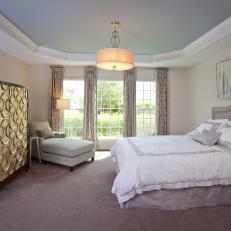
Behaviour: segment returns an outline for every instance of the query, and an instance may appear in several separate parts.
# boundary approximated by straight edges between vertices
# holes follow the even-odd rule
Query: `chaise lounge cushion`
[[[43,152],[52,153],[58,155],[69,157],[74,157],[78,155],[80,155],[95,149],[95,143],[87,140],[76,139],[72,138],[51,138],[42,141],[42,148]]]

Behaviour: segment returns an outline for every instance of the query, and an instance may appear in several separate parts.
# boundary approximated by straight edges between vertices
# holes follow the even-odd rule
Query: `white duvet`
[[[194,141],[188,136],[156,136],[152,137],[144,137],[124,138],[116,142],[111,149],[111,154],[116,164],[118,173],[114,181],[112,192],[115,193],[118,199],[119,203],[123,203],[134,197],[137,194],[141,194],[146,191],[165,189],[171,189],[186,188],[199,186],[227,185],[231,184],[231,153],[226,149],[216,146],[206,146]]]

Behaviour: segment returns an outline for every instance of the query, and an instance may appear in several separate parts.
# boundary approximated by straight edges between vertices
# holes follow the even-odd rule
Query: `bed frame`
[[[172,210],[185,209],[206,206],[231,205],[231,185],[227,186],[217,185],[219,186],[201,187],[197,187],[182,189],[165,189],[146,192],[144,194],[138,195],[125,203],[119,205],[123,209],[146,208],[152,208],[166,210]],[[212,119],[227,119],[231,120],[231,104],[230,106],[220,107],[212,107]]]

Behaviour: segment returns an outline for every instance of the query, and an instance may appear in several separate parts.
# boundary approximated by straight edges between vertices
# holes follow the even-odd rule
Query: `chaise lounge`
[[[41,155],[41,160],[59,164],[70,167],[70,171],[73,171],[73,167],[81,163],[90,159],[94,162],[95,152],[95,146],[94,142],[86,140],[71,138],[66,138],[64,134],[56,133],[52,131],[48,122],[49,121],[44,121],[40,122],[29,122],[29,128],[30,136],[35,138],[35,136],[39,137],[40,144],[39,147]],[[39,153],[34,151],[33,150],[32,157],[39,157]]]

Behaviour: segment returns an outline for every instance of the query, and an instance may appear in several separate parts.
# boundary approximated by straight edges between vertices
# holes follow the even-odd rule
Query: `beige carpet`
[[[87,230],[112,231],[146,231],[150,230],[157,231],[231,231],[231,206],[225,206],[193,209],[177,211],[163,211],[146,209],[132,210],[120,210],[115,197],[111,192],[111,188],[115,174],[113,162],[106,152],[102,153],[97,153],[97,160],[93,163],[86,163],[76,168],[74,172],[69,172],[69,169],[61,166],[49,164],[45,165],[40,165],[34,162],[32,168],[28,173],[24,173],[19,176],[0,190],[0,231],[83,231]]]

